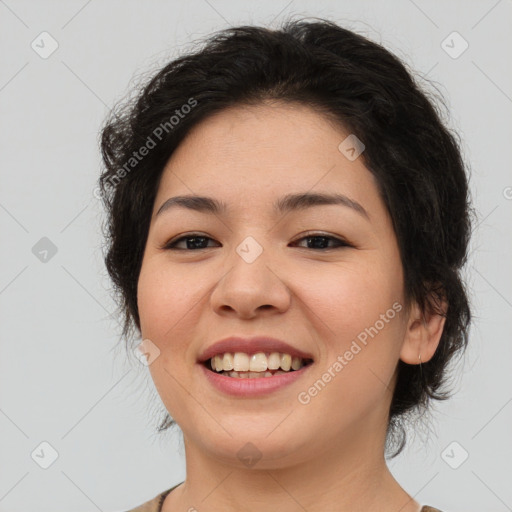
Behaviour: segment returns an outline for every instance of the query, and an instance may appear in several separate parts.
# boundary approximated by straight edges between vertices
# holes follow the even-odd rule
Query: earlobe
[[[440,305],[436,306],[436,312],[421,312],[419,307],[416,302],[411,306],[403,343],[400,355],[400,359],[407,364],[418,364],[427,362],[432,358],[439,344],[443,331],[446,319],[447,304],[445,300],[442,300]]]

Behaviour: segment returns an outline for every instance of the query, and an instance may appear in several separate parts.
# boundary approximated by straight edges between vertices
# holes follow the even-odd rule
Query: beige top
[[[174,489],[180,485],[181,483],[161,493],[152,499],[141,505],[136,508],[132,509],[126,512],[161,512],[162,505],[164,501],[166,496]],[[423,506],[420,512],[443,512],[438,509],[428,506]]]

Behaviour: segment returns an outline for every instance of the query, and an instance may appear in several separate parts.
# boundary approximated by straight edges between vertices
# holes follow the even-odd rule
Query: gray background
[[[287,15],[328,17],[385,45],[425,76],[438,83],[451,109],[450,126],[462,134],[465,157],[472,167],[471,186],[479,216],[466,273],[475,315],[469,350],[453,381],[456,397],[436,407],[430,431],[410,433],[408,450],[389,464],[398,481],[420,502],[435,505],[447,512],[512,511],[512,428],[511,343],[512,311],[510,214],[512,209],[511,142],[512,83],[510,66],[512,4],[508,0],[430,2],[401,0],[380,2],[274,0],[258,2],[220,0],[162,1],[0,1],[0,39],[2,55],[0,70],[1,167],[0,210],[1,241],[0,288],[0,511],[118,511],[130,508],[185,479],[184,456],[179,433],[156,435],[153,429],[162,407],[145,367],[124,355],[101,253],[101,203],[92,193],[101,167],[97,141],[100,124],[113,104],[129,91],[134,75],[151,71],[175,56],[193,40],[229,25],[257,23],[275,27]],[[51,41],[38,36],[46,30],[58,44],[58,49],[45,59],[30,46],[32,42],[48,52]],[[51,450],[40,443],[47,441],[59,456],[46,470],[39,465],[51,462]],[[459,56],[463,41],[449,36],[457,30],[470,46]],[[49,243],[46,236],[58,251],[43,253]],[[470,455],[460,466],[465,451]]]

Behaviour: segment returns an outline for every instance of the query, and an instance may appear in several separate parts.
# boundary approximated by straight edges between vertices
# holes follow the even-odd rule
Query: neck
[[[258,469],[258,462],[250,469],[240,467],[239,461],[231,463],[210,456],[194,444],[185,438],[187,477],[185,482],[168,495],[161,512],[171,512],[177,510],[207,510],[211,512],[236,512],[240,510],[267,511],[270,504],[278,504],[279,512],[295,512],[302,509],[311,512],[333,510],[333,506],[340,512],[385,512],[390,511],[419,512],[421,507],[398,484],[387,467],[384,457],[384,439],[366,432],[358,424],[356,435],[344,436],[347,441],[341,441],[324,452],[294,464],[278,468]]]

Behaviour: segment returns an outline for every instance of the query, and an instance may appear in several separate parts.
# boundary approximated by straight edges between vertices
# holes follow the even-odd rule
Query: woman
[[[401,453],[405,442],[404,423],[435,399],[445,399],[446,364],[466,347],[470,310],[460,271],[466,259],[471,224],[467,174],[455,138],[441,122],[436,110],[398,59],[382,47],[329,21],[290,21],[277,31],[256,27],[237,27],[213,35],[201,48],[166,65],[123,110],[115,112],[102,131],[101,148],[106,168],[99,181],[108,214],[107,268],[117,290],[124,317],[124,336],[136,335],[157,389],[169,415],[159,429],[178,424],[184,435],[187,479],[132,511],[261,511],[278,506],[280,511],[428,512],[438,510],[418,503],[395,481],[386,464],[385,452]]]

